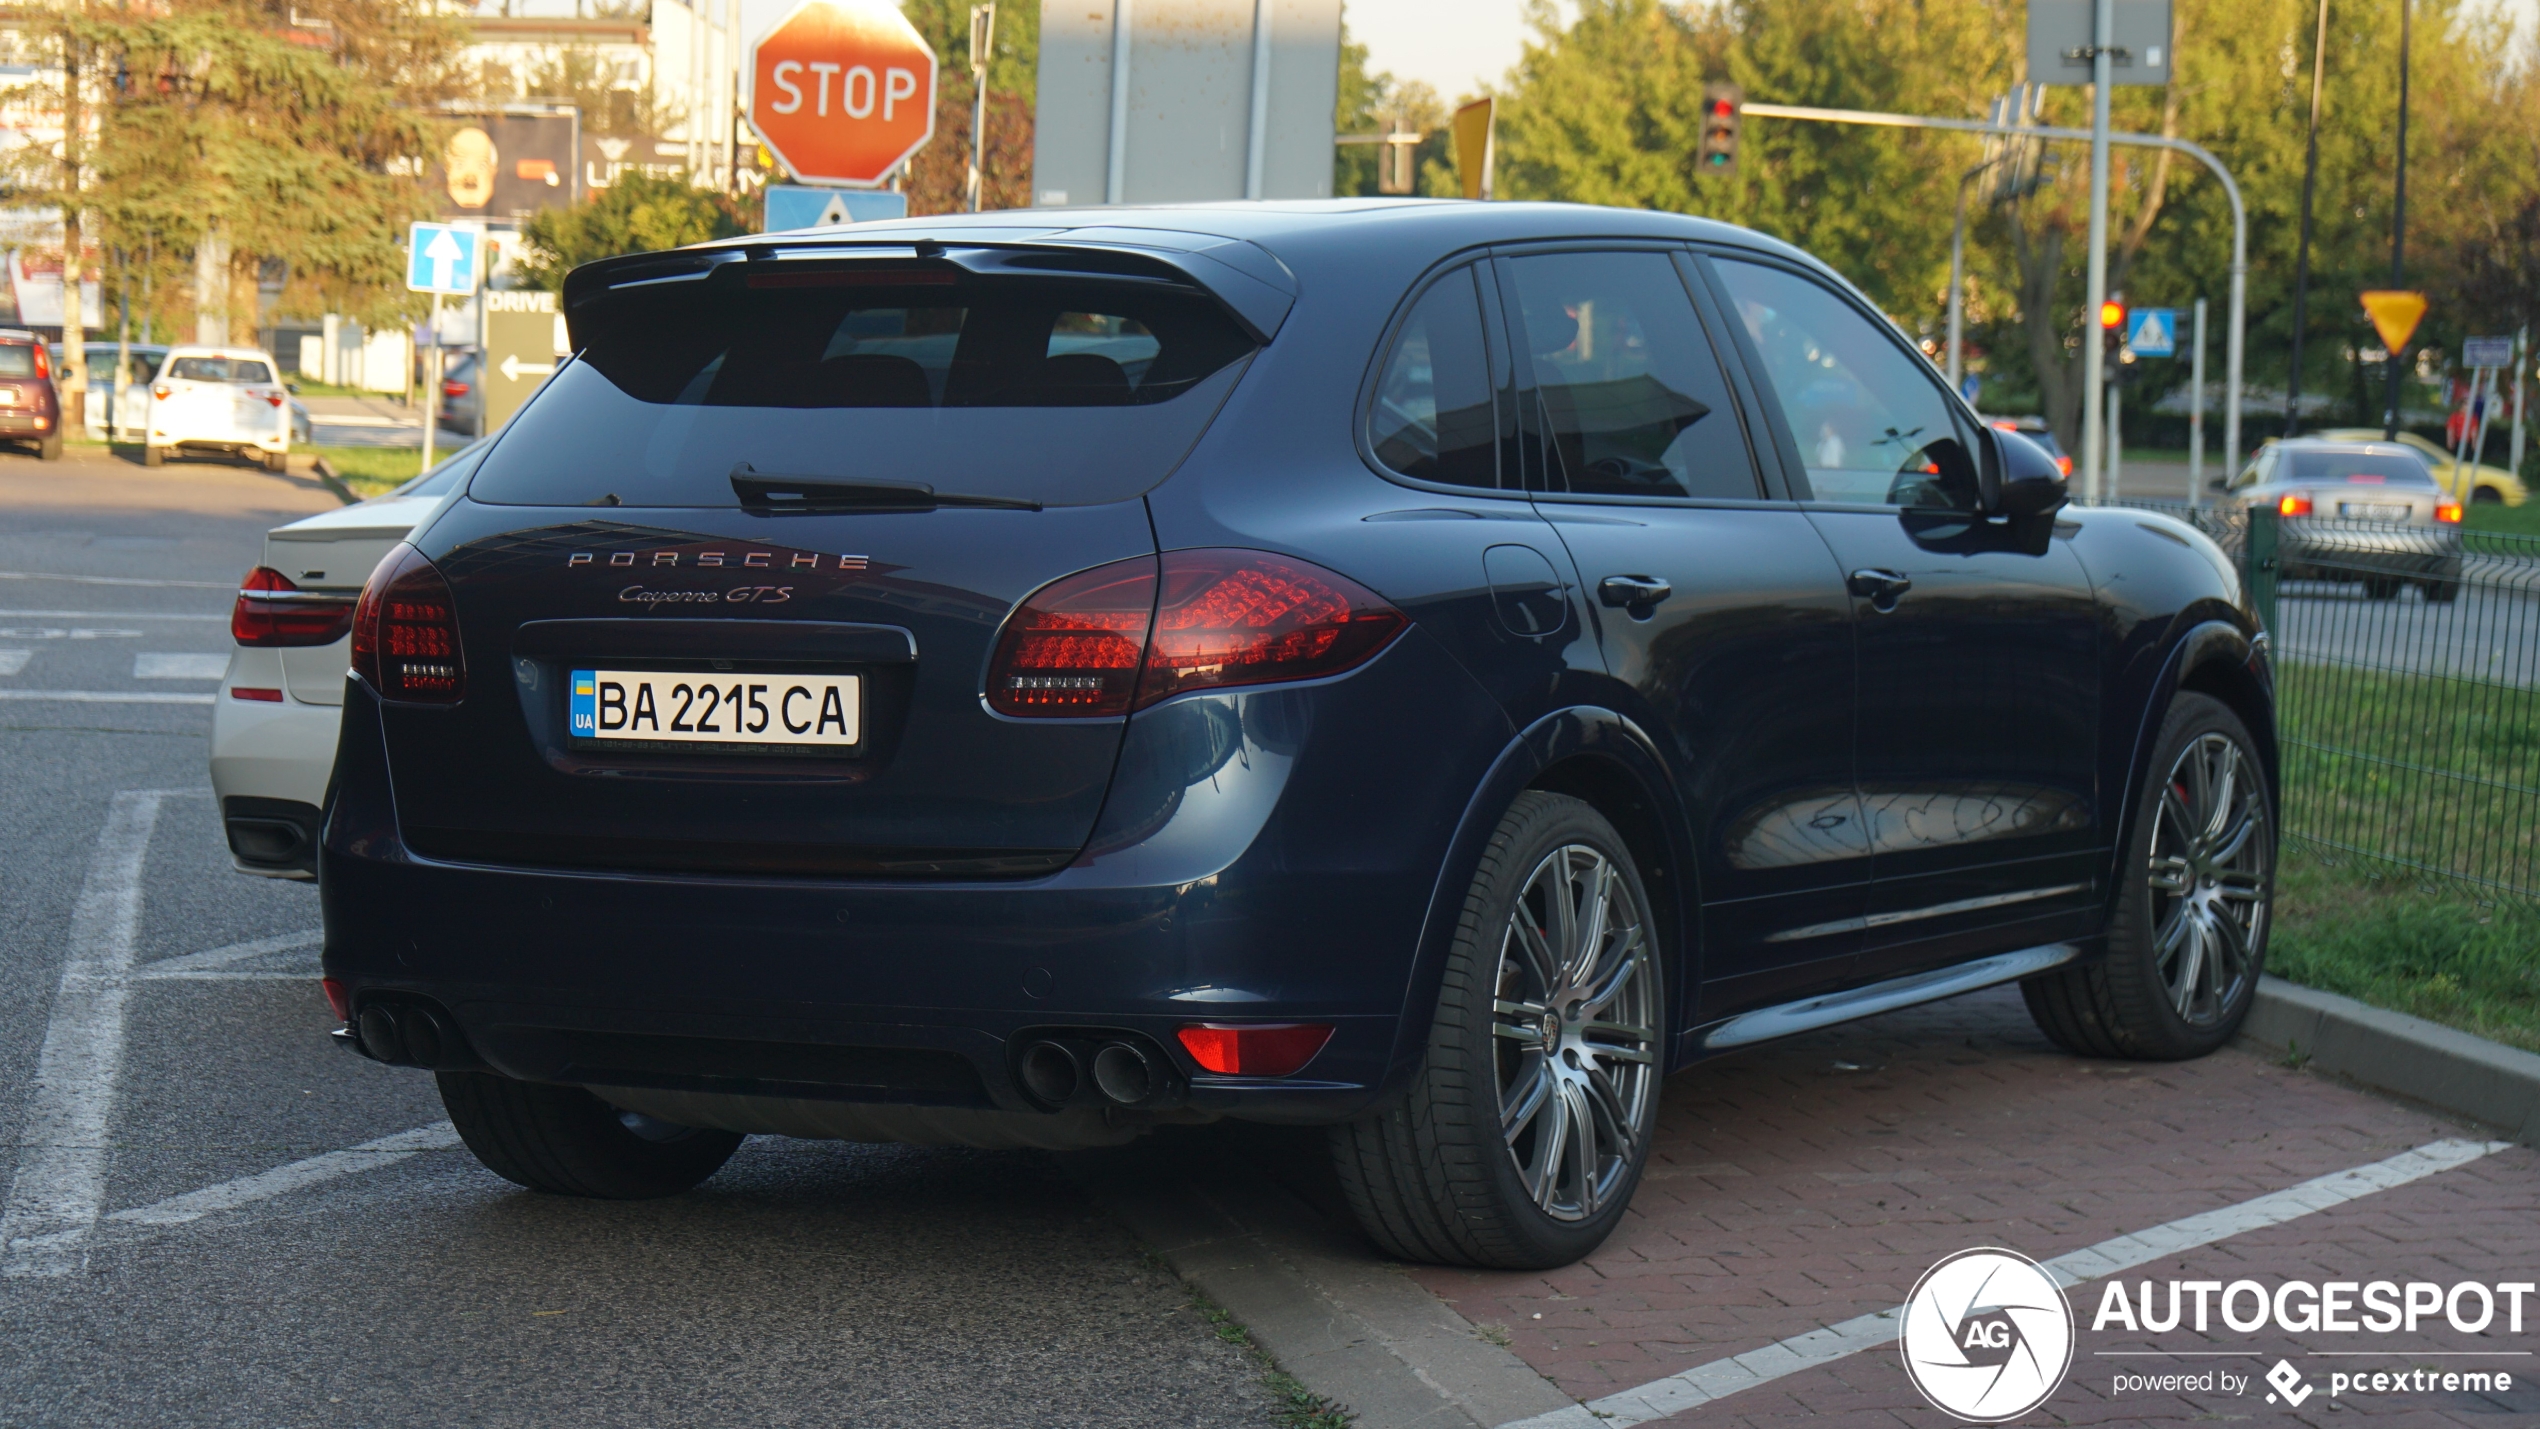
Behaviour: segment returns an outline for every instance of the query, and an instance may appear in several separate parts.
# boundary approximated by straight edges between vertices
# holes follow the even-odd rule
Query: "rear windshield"
[[[542,505],[735,506],[730,475],[743,462],[762,475],[921,483],[940,493],[1005,497],[1065,506],[1128,499],[1163,480],[1206,427],[1255,345],[1210,299],[1155,284],[872,267],[746,274],[734,263],[705,278],[610,294],[577,322],[584,348],[509,425],[468,489],[478,502]]]
[[[421,497],[446,495],[475,470],[490,447],[491,439],[480,439],[461,449],[425,472],[387,493],[388,497]]]
[[[34,349],[31,345],[19,344],[0,344],[0,378],[26,378],[35,376]]]
[[[211,357],[179,357],[171,365],[168,375],[174,379],[234,383],[268,383],[272,381],[271,370],[267,364],[257,360]]]
[[[2289,453],[2291,480],[2377,485],[2428,487],[2435,484],[2420,460],[2411,454],[2298,451]]]

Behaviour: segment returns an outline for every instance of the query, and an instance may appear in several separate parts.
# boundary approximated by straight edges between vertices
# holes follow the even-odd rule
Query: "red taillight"
[[[243,581],[233,608],[232,633],[238,644],[254,647],[296,647],[329,645],[342,638],[352,625],[353,605],[348,600],[304,594],[281,572],[258,566]]]
[[[353,621],[352,669],[383,698],[412,702],[456,704],[465,694],[465,675],[454,601],[446,582],[432,563],[410,544],[401,543],[382,560],[365,585]]]
[[[230,692],[233,699],[248,702],[282,703],[284,699],[283,691],[279,688],[267,687],[232,687]]]
[[[2073,461],[2069,455],[2059,455],[2055,457],[2055,461],[2061,475],[2069,479],[2072,473]]]
[[[1408,624],[1407,619],[1366,588],[1320,567],[1263,552],[1243,550],[1190,550],[1165,553],[1155,625],[1136,702],[1140,709],[1188,690],[1314,679],[1345,672],[1379,652]]]
[[[2458,501],[2438,501],[2435,508],[2434,517],[2438,523],[2459,524],[2463,519],[2463,506]]]
[[[987,699],[1000,714],[1045,717],[1110,716],[1141,709],[1188,690],[1315,679],[1344,672],[1378,653],[1408,622],[1372,592],[1328,570],[1264,552],[1243,550],[1185,550],[1113,563],[1064,578],[1029,596],[1009,621],[989,670]]]
[[[2312,498],[2308,494],[2290,493],[2279,498],[2277,509],[2280,516],[2287,517],[2307,516],[2312,514],[2314,509]]]
[[[987,695],[991,708],[1006,715],[1048,717],[1112,716],[1128,712],[1135,694],[1155,600],[1157,560],[1150,555],[1101,566],[1053,582],[1030,596],[1008,621],[989,671]]]
[[[466,396],[470,389],[470,385],[464,382],[446,381],[442,385],[444,397],[456,399]]]
[[[285,396],[280,393],[267,394],[266,400],[272,408],[281,408],[285,402]]]
[[[1216,1074],[1277,1077],[1290,1076],[1307,1065],[1329,1040],[1334,1030],[1329,1024],[1253,1025],[1191,1024],[1178,1029],[1177,1038],[1201,1068]]]
[[[34,363],[35,375],[40,378],[51,377],[51,369],[49,352],[45,344],[38,342],[34,347]]]
[[[348,992],[342,982],[333,978],[321,978],[321,988],[334,1015],[340,1021],[349,1021],[351,1014]]]

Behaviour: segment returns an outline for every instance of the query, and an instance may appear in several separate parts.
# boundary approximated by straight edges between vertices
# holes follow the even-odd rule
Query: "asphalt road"
[[[316,892],[231,871],[206,782],[209,700],[225,650],[228,598],[267,527],[332,504],[316,481],[205,461],[155,470],[94,454],[51,463],[0,451],[0,653],[0,705],[0,1141],[13,1161],[8,1224],[34,1238],[0,1252],[0,1424],[345,1425],[449,1424],[1268,1425],[1273,1408],[1254,1361],[1218,1336],[1176,1279],[1088,1204],[1052,1157],[754,1139],[706,1188],[665,1202],[607,1205],[532,1194],[493,1177],[452,1146],[428,1076],[376,1067],[332,1049],[315,967]]]

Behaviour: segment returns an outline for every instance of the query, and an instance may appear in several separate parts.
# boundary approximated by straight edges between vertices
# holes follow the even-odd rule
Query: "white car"
[[[235,647],[214,710],[210,771],[237,870],[264,877],[314,878],[318,823],[334,759],[349,662],[351,620],[361,589],[379,560],[464,484],[488,444],[479,441],[386,495],[269,530],[260,564],[244,578],[231,619]]]
[[[143,465],[159,467],[171,451],[192,450],[254,456],[271,471],[284,470],[292,435],[290,395],[271,356],[258,349],[241,347],[179,346],[172,348],[149,388]]]

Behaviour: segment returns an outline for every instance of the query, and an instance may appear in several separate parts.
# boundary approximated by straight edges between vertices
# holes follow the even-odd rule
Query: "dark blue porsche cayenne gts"
[[[1976,420],[1884,318],[1821,263],[1753,232],[1675,216],[1546,204],[1339,203],[1004,213],[763,236],[583,266],[563,293],[575,353],[365,591],[321,858],[327,985],[354,1051],[435,1072],[455,1126],[488,1167],[530,1188],[599,1197],[667,1195],[710,1177],[748,1133],[1065,1150],[1214,1118],[1320,1125],[1368,1235],[1404,1259],[1520,1268],[1570,1261],[1609,1233],[1636,1188],[1666,1073],[1765,1040],[2013,980],[2047,1034],[2079,1055],[2179,1059],[2216,1048],[2244,1018],[2264,956],[2274,872],[2276,765],[2267,646],[2228,561],[2189,527],[2138,510],[2071,510],[2049,456]]]

